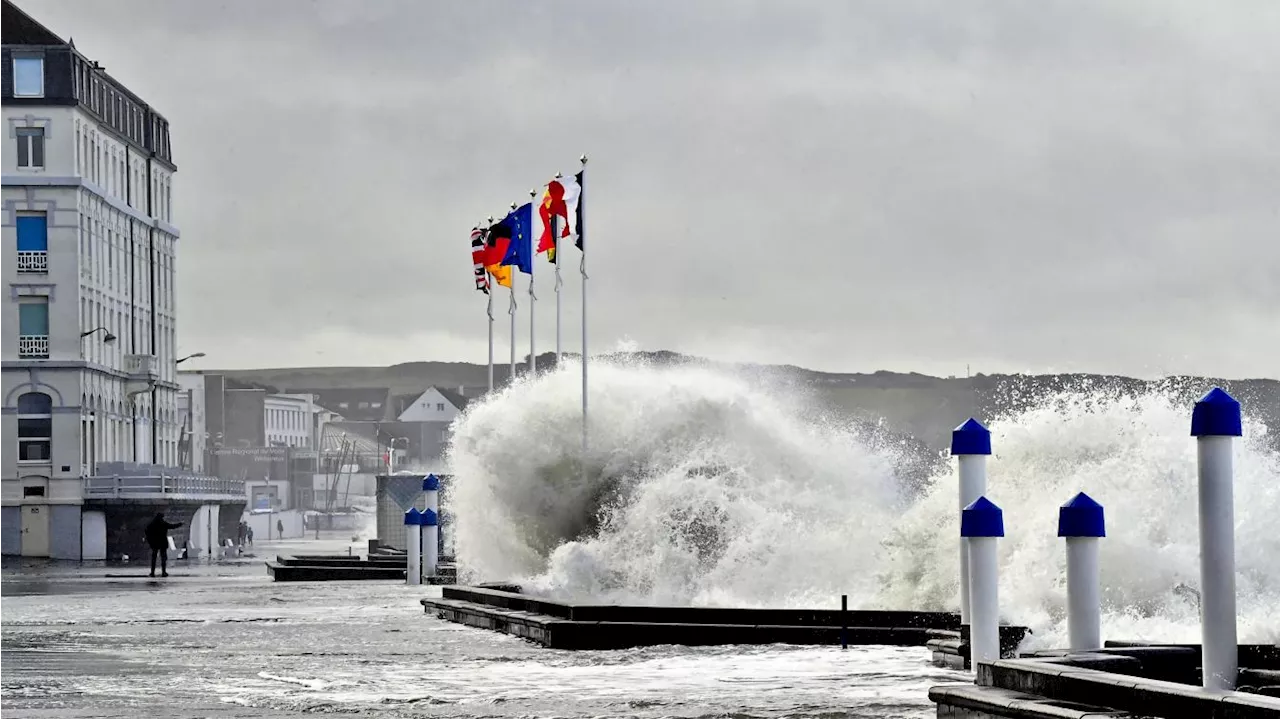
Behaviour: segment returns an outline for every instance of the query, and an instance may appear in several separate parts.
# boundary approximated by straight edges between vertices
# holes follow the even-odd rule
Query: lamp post
[[[106,343],[110,343],[115,341],[118,338],[105,327],[97,327],[97,328],[82,332],[80,336],[82,339],[97,332],[103,332],[104,336],[103,341]]]
[[[95,333],[102,332],[103,336],[102,340],[104,344],[109,344],[115,342],[117,337],[105,327],[98,327],[93,329],[81,332],[80,336],[81,340]],[[82,359],[84,356],[84,347],[82,343],[81,348]]]
[[[175,365],[180,364],[188,360],[192,359],[201,358],[206,356],[206,354],[202,352],[197,352],[178,359],[175,361]]]

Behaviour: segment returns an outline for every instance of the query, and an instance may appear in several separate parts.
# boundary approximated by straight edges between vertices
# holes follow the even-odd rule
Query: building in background
[[[312,507],[313,488],[319,454],[317,448],[326,425],[342,418],[317,404],[309,393],[280,393],[275,388],[243,382],[219,372],[179,372],[181,388],[179,405],[183,410],[182,424],[191,428],[191,434],[184,447],[189,449],[192,464],[202,463],[204,472],[243,482],[249,511],[284,511]]]
[[[4,554],[75,559],[102,554],[106,531],[99,509],[84,509],[90,494],[107,486],[90,481],[106,464],[115,476],[158,477],[178,463],[180,425],[177,419],[175,265],[179,233],[173,222],[174,165],[167,119],[96,63],[7,0],[3,4],[3,196],[4,274],[7,291],[1,316],[4,396],[2,486]],[[144,501],[141,481],[132,483],[129,498]],[[110,490],[117,499],[121,490],[117,481]]]
[[[315,417],[320,408],[314,402],[313,396],[308,394],[271,394],[266,397],[264,403],[264,421],[267,446],[307,449],[316,449],[316,432]]]
[[[179,454],[179,466],[197,472],[203,472],[208,438],[206,418],[206,402],[205,375],[201,372],[179,372],[178,377],[179,391],[177,402],[180,429]]]

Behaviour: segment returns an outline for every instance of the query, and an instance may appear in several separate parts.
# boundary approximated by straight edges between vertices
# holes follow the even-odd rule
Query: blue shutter
[[[17,251],[47,251],[48,247],[47,228],[47,216],[18,216],[16,220],[17,238]]]
[[[20,320],[20,335],[27,336],[47,336],[49,324],[48,319],[48,302],[19,304]]]

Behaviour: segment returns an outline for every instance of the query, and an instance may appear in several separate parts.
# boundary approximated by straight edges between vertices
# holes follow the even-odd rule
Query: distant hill
[[[759,372],[809,389],[832,409],[853,417],[874,421],[883,420],[892,431],[914,437],[933,451],[947,447],[951,429],[972,415],[985,420],[1033,405],[1042,398],[1058,391],[1091,388],[1119,394],[1138,394],[1155,387],[1167,388],[1182,395],[1189,404],[1215,384],[1224,387],[1243,403],[1246,413],[1262,420],[1272,429],[1271,438],[1280,452],[1280,379],[1227,380],[1219,378],[1179,377],[1156,380],[1141,380],[1122,376],[1074,374],[1034,375],[982,375],[942,378],[914,373],[875,372],[870,374],[821,372],[798,367],[716,363],[670,351],[620,354],[658,364],[703,364]],[[321,389],[386,387],[395,395],[419,392],[430,386],[461,389],[487,386],[487,366],[467,363],[415,362],[382,367],[341,367],[281,368],[224,371],[226,375],[243,382],[289,390],[299,388]],[[506,383],[510,371],[506,364],[495,366],[495,384]],[[539,368],[555,367],[554,353],[538,355]],[[518,365],[518,374],[523,372],[528,359]]]

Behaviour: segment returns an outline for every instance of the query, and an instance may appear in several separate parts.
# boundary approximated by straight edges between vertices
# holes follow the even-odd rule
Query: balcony
[[[17,251],[17,273],[48,273],[48,255],[47,251],[39,250],[41,251]]]
[[[163,472],[156,474],[125,474],[109,476],[91,476],[84,479],[84,497],[88,500],[114,500],[125,501],[148,500],[230,502],[245,502],[245,481],[181,473],[169,474]]]
[[[19,335],[19,350],[18,354],[19,358],[28,359],[47,359],[49,356],[49,339],[48,335]]]

